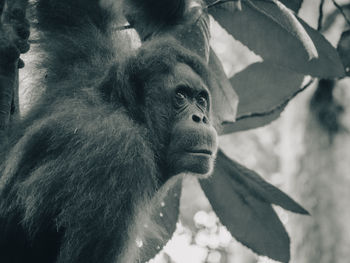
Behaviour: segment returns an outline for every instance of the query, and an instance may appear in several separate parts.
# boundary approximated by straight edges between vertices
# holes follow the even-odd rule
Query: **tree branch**
[[[332,1],[335,6],[340,12],[344,18],[347,24],[350,26],[350,20],[346,15],[343,9],[336,1],[337,0],[332,0]]]
[[[321,0],[319,6],[319,11],[318,24],[317,29],[319,32],[322,28],[323,14],[323,12],[324,0]]]

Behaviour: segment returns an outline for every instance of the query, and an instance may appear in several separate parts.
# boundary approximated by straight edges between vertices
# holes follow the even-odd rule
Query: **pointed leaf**
[[[219,152],[215,168],[214,173],[210,178],[200,180],[200,184],[219,219],[228,229],[237,240],[251,249],[258,254],[267,256],[275,260],[283,262],[289,262],[290,254],[289,248],[290,242],[287,232],[273,209],[269,203],[257,193],[255,188],[249,184],[253,185],[256,183],[247,182],[244,178],[245,174],[241,174],[240,170],[234,169],[235,165],[221,152]]]
[[[247,0],[242,2],[242,11],[231,11],[231,3],[221,4],[209,9],[209,13],[231,34],[238,40],[247,46],[256,53],[267,59],[277,59],[281,56],[285,57],[292,51],[296,53],[301,61],[306,61],[313,57],[317,57],[317,53],[313,44],[303,28],[292,13],[284,6],[279,3],[272,0],[268,1],[255,1]]]
[[[176,225],[179,217],[179,210],[182,185],[182,176],[180,175],[172,178],[168,181],[162,187],[157,194],[152,200],[152,205],[151,216],[149,221],[143,222],[141,233],[143,231],[145,240],[142,241],[139,256],[140,254],[140,262],[146,262],[151,259],[160,252],[160,251],[172,237],[176,229]]]
[[[340,41],[339,41],[337,49],[339,53],[344,67],[346,72],[347,76],[350,76],[350,30],[347,30],[342,33]]]
[[[251,194],[260,199],[269,203],[273,204],[278,205],[287,210],[297,213],[304,214],[308,214],[308,212],[291,198],[286,194],[274,186],[265,181],[264,179],[255,172],[241,165],[233,160],[229,158],[221,151],[219,151],[219,156],[221,165],[222,165],[227,173],[237,182],[243,185],[248,189]]]
[[[298,21],[294,14],[282,4],[277,0],[264,1],[260,1],[248,0],[252,8],[269,18],[276,23],[282,28],[301,42],[307,53],[309,59],[318,58],[318,53],[314,44],[307,33],[303,27]],[[280,44],[284,44],[286,42],[280,42]]]
[[[224,72],[223,67],[220,61],[215,53],[211,47],[210,51],[209,62],[209,67],[212,71],[218,82],[218,86],[211,90],[212,99],[213,103],[213,111],[217,118],[220,123],[225,122],[233,122],[235,119],[237,111],[238,97],[235,91],[232,87]]]
[[[281,113],[289,101],[294,95],[302,90],[301,86],[304,78],[304,76],[282,67],[273,64],[265,61],[252,64],[240,72],[234,75],[230,80],[232,86],[236,91],[239,97],[239,102],[236,123],[224,122],[222,134],[255,128],[263,126],[278,118]]]
[[[266,61],[252,64],[240,72],[234,75],[230,80],[232,87],[234,87],[239,97],[239,103],[237,116],[240,116],[253,113],[260,113],[268,111],[288,100],[295,92],[299,90],[303,82],[304,76],[296,73],[288,69],[278,66]]]
[[[255,112],[242,115],[238,116],[235,123],[227,122],[222,124],[222,129],[220,134],[226,134],[260,127],[268,124],[279,117],[281,113],[284,109],[290,100],[298,94],[310,86],[314,81],[312,78],[310,81],[301,88],[293,93],[292,95],[280,104],[269,110],[262,112]]]
[[[282,107],[277,108],[269,112],[260,114],[259,113],[242,116],[233,123],[231,122],[225,122],[222,124],[222,128],[220,131],[220,135],[228,134],[241,131],[257,128],[264,126],[270,123],[278,118],[285,107],[285,105],[282,105]]]
[[[315,77],[322,78],[334,78],[346,76],[343,65],[339,55],[337,51],[325,38],[325,37],[316,30],[311,27],[304,21],[300,18],[298,18],[299,21],[303,26],[308,34],[311,38],[317,49],[318,54],[319,54],[318,58],[313,59],[304,65],[299,68],[295,68],[289,67],[297,72]]]
[[[284,66],[305,75],[335,77],[342,76],[344,73],[340,65],[340,59],[334,48],[322,37],[320,33],[310,27],[300,19],[297,19],[289,9],[277,1],[272,0],[266,1],[257,1],[247,0],[242,2],[242,11],[231,11],[229,3],[218,5],[209,9],[210,14],[231,34],[238,40],[255,52],[260,55],[266,60],[270,60],[276,64]]]

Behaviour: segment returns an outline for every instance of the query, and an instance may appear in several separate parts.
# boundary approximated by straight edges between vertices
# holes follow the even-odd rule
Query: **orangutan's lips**
[[[188,153],[193,154],[199,154],[212,155],[212,151],[203,149],[194,150],[196,149],[190,149],[192,150],[187,150]]]

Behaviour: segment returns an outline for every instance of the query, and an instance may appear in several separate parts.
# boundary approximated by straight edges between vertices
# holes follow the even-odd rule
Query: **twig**
[[[335,6],[340,12],[344,18],[347,24],[350,26],[350,22],[349,17],[348,19],[344,11],[343,12],[343,8],[335,1],[337,0],[332,0],[332,1]]]
[[[323,12],[324,0],[321,0],[319,6],[319,11],[318,24],[317,29],[319,32],[322,28],[323,14]]]
[[[312,79],[300,89],[294,93],[288,98],[280,104],[273,108],[267,111],[261,112],[256,112],[250,113],[243,115],[240,116],[235,120],[238,121],[249,118],[256,117],[262,117],[270,115],[282,109],[284,109],[287,104],[301,92],[305,90],[307,88],[313,83],[315,79]]]

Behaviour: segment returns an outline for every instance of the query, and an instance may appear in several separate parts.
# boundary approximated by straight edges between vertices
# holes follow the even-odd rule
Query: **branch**
[[[321,0],[319,6],[319,11],[318,24],[317,29],[319,32],[322,28],[323,14],[323,12],[324,0]]]
[[[347,24],[350,26],[350,21],[348,17],[346,15],[343,9],[336,1],[337,0],[332,0],[332,1],[335,6],[340,12],[344,18]]]

